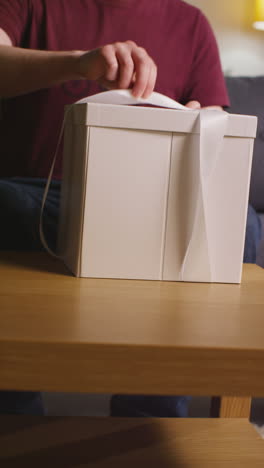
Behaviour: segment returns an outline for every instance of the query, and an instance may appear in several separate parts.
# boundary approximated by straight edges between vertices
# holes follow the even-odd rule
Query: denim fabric
[[[39,234],[39,220],[41,204],[46,181],[42,179],[14,178],[10,179],[0,179],[0,207],[1,217],[0,240],[0,250],[42,250]],[[111,414],[115,416],[186,417],[188,412],[188,403],[191,397],[177,396],[130,396],[114,395],[111,402]],[[44,410],[40,392],[27,392],[1,391],[0,396],[0,414],[44,414]],[[56,238],[59,208],[60,190],[60,182],[52,181],[44,213],[44,232],[49,245],[53,250],[56,246]],[[260,237],[260,221],[257,214],[253,208],[249,206],[244,261],[255,263],[257,247]]]
[[[0,415],[6,414],[13,415],[39,415],[43,416],[45,413],[41,393],[37,392],[6,391],[0,391]]]
[[[258,247],[260,243],[262,232],[261,221],[257,213],[253,207],[249,205],[247,218],[246,235],[245,241],[244,258],[244,263],[251,263],[255,264],[256,263]]]
[[[39,224],[42,199],[46,183],[46,179],[11,178],[13,179],[0,179],[0,209],[1,217],[0,240],[0,250],[21,250],[28,251],[43,250],[39,235]],[[60,181],[52,181],[45,207],[43,219],[43,229],[49,245],[52,249],[56,249],[56,240],[59,209],[60,189]]]
[[[127,395],[114,395],[111,400],[111,416],[118,417],[141,417],[174,418],[186,418],[188,415],[188,404],[191,399],[191,396],[159,396]]]

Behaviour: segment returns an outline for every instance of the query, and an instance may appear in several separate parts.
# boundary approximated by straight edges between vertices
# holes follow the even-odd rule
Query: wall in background
[[[217,38],[220,50],[223,69],[226,74],[233,75],[244,75],[249,76],[260,75],[264,75],[264,32],[257,31],[252,28],[253,16],[254,0],[186,0],[191,4],[201,9],[205,14],[209,20],[213,28]]]

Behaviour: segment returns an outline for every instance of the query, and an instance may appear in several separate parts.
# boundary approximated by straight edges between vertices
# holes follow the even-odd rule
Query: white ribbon
[[[200,135],[200,143],[194,156],[199,158],[199,180],[198,193],[193,196],[197,196],[195,213],[194,217],[192,230],[179,276],[180,281],[190,280],[197,270],[202,281],[209,282],[214,281],[215,275],[215,266],[212,260],[213,256],[213,251],[211,231],[212,222],[208,208],[208,202],[210,195],[210,180],[216,166],[220,153],[221,153],[228,122],[229,115],[225,112],[221,111],[207,110],[201,110],[197,122]]]
[[[135,98],[129,90],[112,90],[110,91],[102,92],[95,95],[84,98],[77,102],[76,104],[87,103],[109,104],[114,105],[134,105],[141,104],[139,105],[149,104],[155,106],[167,108],[186,110],[191,110],[168,97],[156,92],[152,93],[148,99],[140,98]]]

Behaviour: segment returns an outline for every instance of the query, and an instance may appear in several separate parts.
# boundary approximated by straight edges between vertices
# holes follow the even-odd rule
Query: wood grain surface
[[[60,468],[122,468],[126,467],[181,468],[262,468],[264,461],[264,442],[250,424],[245,420],[206,420],[198,419],[194,420],[140,419],[92,419],[83,417],[75,418],[59,418],[17,417],[1,417],[0,436],[0,465],[4,468],[36,467],[41,468],[53,467]]]
[[[249,397],[213,397],[211,404],[211,417],[230,418],[245,418],[249,419],[251,411],[251,405],[252,399]]]
[[[45,254],[1,253],[0,270],[0,387],[4,389],[36,389],[49,391],[96,392],[110,393],[117,392],[131,393],[172,394],[176,392],[195,395],[264,396],[264,272],[261,268],[245,264],[242,285],[172,283],[143,281],[80,279],[71,276],[63,265]]]

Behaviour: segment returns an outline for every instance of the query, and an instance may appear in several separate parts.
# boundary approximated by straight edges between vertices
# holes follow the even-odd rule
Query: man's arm
[[[157,73],[157,67],[146,51],[131,41],[120,43],[110,44],[88,52],[81,51],[55,52],[24,49],[12,46],[12,41],[4,31],[0,28],[0,97],[10,97],[35,91],[39,89],[51,87],[70,80],[95,80],[107,88],[118,88],[126,89],[131,87],[135,97],[148,97],[154,89]]]

